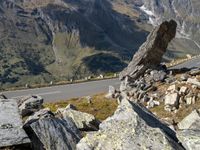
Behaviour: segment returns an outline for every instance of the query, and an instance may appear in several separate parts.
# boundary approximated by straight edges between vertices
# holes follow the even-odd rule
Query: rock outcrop
[[[4,94],[0,93],[0,99],[7,99],[7,98]]]
[[[42,107],[43,102],[43,98],[41,96],[33,95],[32,96],[28,96],[24,97],[19,100],[18,104],[22,117],[24,117],[30,115],[35,112],[41,109]]]
[[[146,70],[151,68],[152,69],[157,68],[160,63],[163,56],[166,51],[168,45],[171,40],[175,37],[176,33],[176,29],[177,25],[175,21],[171,20],[168,22],[166,21],[161,24],[160,26],[155,28],[150,34],[147,38],[147,41],[143,44],[135,55],[134,55],[132,60],[128,66],[128,67],[123,70],[120,74],[120,79],[123,80],[126,76],[130,76],[132,79],[136,79],[140,76],[144,74]]]
[[[95,131],[99,129],[99,127],[100,121],[99,121],[92,115],[87,113],[81,112],[76,110],[74,106],[69,105],[65,108],[63,109],[59,109],[58,108],[57,113],[61,115],[63,119],[68,118],[66,119],[71,118],[78,128],[83,131]]]
[[[22,145],[30,143],[30,141],[26,133],[25,132],[22,127],[23,126],[21,118],[19,112],[18,108],[17,103],[14,99],[0,99],[0,150],[2,147],[6,147],[13,146]]]
[[[183,119],[178,125],[179,129],[182,129],[177,132],[177,136],[178,138],[186,149],[187,150],[199,150],[200,148],[200,114],[198,110],[194,110],[194,111]]]
[[[37,114],[27,121],[27,122],[24,126],[24,128],[31,140],[33,149],[36,150],[74,150],[76,149],[76,145],[79,141],[81,139],[81,135],[78,129],[74,123],[70,118],[67,118],[63,119],[54,117],[53,113],[51,113],[47,110],[40,110]]]
[[[97,132],[89,133],[78,143],[77,148],[79,150],[94,150],[92,149],[111,150],[116,149],[120,150],[131,149],[131,150],[148,149],[158,150],[163,149],[173,149],[180,150],[184,149],[178,142],[174,131],[169,128],[164,124],[159,121],[156,117],[145,108],[135,103],[133,103],[125,99],[123,99],[117,110],[114,115],[103,122],[100,126],[100,130]]]
[[[27,126],[34,122],[35,122],[40,119],[46,118],[50,118],[56,116],[47,108],[43,109],[42,109],[36,112],[32,115],[27,118],[24,124],[26,125],[24,126]]]
[[[179,121],[178,128],[182,130],[187,129],[200,129],[200,112],[197,110],[193,110],[195,111],[191,111],[193,112],[191,113],[180,122]]]
[[[177,133],[177,136],[181,143],[182,143],[186,150],[199,150],[200,148],[200,130],[184,130],[182,131]]]

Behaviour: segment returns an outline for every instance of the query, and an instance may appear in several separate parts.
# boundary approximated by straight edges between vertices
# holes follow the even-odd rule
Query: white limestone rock
[[[145,108],[140,106],[137,104],[124,99],[123,99],[121,103],[113,116],[105,120],[100,126],[100,130],[96,132],[88,133],[77,145],[77,150],[115,150],[113,149],[120,150],[136,150],[151,149],[155,150],[166,149],[172,149],[181,150],[184,148],[179,145],[174,131],[169,128],[164,124],[159,121],[156,117]]]

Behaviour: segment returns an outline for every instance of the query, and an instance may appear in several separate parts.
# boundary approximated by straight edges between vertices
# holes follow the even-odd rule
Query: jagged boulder
[[[195,110],[187,116],[180,122],[178,124],[178,128],[181,129],[199,129],[200,131],[200,112],[197,110]]]
[[[163,56],[166,51],[168,44],[175,36],[176,35],[176,31],[177,23],[173,20],[163,22],[160,26],[155,28],[149,35],[146,42],[142,45],[138,51],[133,57],[132,61],[130,63],[127,68],[126,68],[121,72],[119,76],[122,81],[126,76],[130,76],[131,78],[136,79],[140,76],[144,74],[147,69],[152,68],[157,68],[157,67],[161,62]]]
[[[194,110],[180,122],[178,124],[179,131],[177,131],[177,136],[180,141],[186,149],[187,150],[199,150],[200,148],[200,114],[199,110]]]
[[[88,133],[77,145],[77,150],[91,150],[95,149],[108,150],[112,150],[116,149],[121,150],[129,149],[133,150],[146,149],[152,149],[156,150],[165,149],[172,149],[181,150],[184,148],[178,144],[178,141],[176,137],[175,132],[162,123],[151,113],[147,109],[143,107],[138,104],[131,102],[125,99],[123,99],[119,106],[114,115],[106,120],[100,125],[100,129],[98,132]]]
[[[177,132],[177,136],[181,143],[182,143],[186,150],[199,150],[200,148],[200,130],[182,130],[184,131],[179,131]]]
[[[7,99],[7,97],[2,93],[0,93],[0,99]]]
[[[0,149],[3,147],[8,147],[12,146],[13,147],[19,145],[25,145],[30,143],[30,141],[27,135],[22,127],[23,126],[21,118],[19,112],[16,100],[12,99],[0,99]]]
[[[198,69],[193,69],[188,73],[193,76],[200,75],[200,68],[196,68]]]
[[[64,109],[59,109],[58,108],[57,113],[61,115],[63,119],[68,118],[66,119],[71,118],[76,125],[80,130],[85,131],[91,130],[94,131],[99,129],[99,127],[100,121],[99,121],[92,115],[87,113],[81,112],[76,110],[74,106],[69,105]]]
[[[65,119],[58,118],[54,117],[53,113],[52,113],[47,110],[39,110],[41,111],[31,117],[33,118],[31,120],[30,118],[24,126],[24,128],[26,132],[31,140],[33,149],[36,150],[74,150],[76,149],[76,145],[79,141],[81,138],[81,134],[75,124],[71,119],[66,117]]]
[[[192,79],[194,78],[188,78],[187,83],[189,83],[195,85],[200,88],[200,83],[197,78]]]
[[[40,119],[54,117],[55,115],[51,112],[49,108],[44,108],[46,109],[42,109],[36,112],[32,115],[27,118],[25,122],[26,127],[28,125],[29,125],[34,122]]]
[[[27,96],[22,98],[18,101],[18,105],[22,116],[23,117],[30,115],[35,112],[41,109],[42,107],[43,102],[43,98],[41,96],[35,95],[31,95],[33,96]]]

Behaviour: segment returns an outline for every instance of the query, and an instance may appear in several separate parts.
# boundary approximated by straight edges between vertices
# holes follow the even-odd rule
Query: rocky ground
[[[168,69],[164,65],[160,63],[162,56],[165,52],[168,44],[173,38],[176,32],[176,22],[170,21],[164,22],[158,27],[153,30],[145,42],[134,56],[132,61],[126,69],[120,74],[121,84],[120,89],[116,89],[110,85],[109,91],[105,96],[108,102],[117,100],[118,104],[117,108],[115,107],[114,114],[110,113],[108,118],[102,120],[87,112],[81,112],[79,107],[83,104],[76,105],[68,104],[65,108],[61,108],[62,103],[57,103],[57,106],[49,108],[43,108],[43,99],[38,96],[31,96],[17,100],[19,110],[20,114],[23,119],[23,127],[16,126],[17,128],[26,132],[27,136],[23,135],[27,139],[26,143],[21,136],[15,144],[10,143],[2,144],[0,140],[0,147],[9,149],[60,150],[128,150],[138,150],[147,149],[158,150],[162,149],[179,150],[200,150],[200,138],[199,134],[200,120],[200,68],[172,70]],[[7,139],[6,135],[12,132],[15,122],[6,119],[0,124],[0,128],[6,134],[0,134],[0,138],[3,142]],[[85,105],[90,109],[93,104],[97,104],[96,100],[87,96]],[[5,102],[15,101],[7,99],[3,94],[1,97],[0,106],[5,109]],[[7,108],[13,108],[12,103],[8,104]],[[8,113],[8,119],[13,113]],[[0,114],[5,111],[0,109]],[[105,105],[99,105],[103,107],[109,107]],[[49,105],[45,104],[46,107],[53,105]],[[115,105],[107,104],[113,106]]]

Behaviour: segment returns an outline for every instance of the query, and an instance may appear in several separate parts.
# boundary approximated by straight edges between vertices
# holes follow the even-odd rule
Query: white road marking
[[[58,94],[62,92],[60,91],[55,91],[53,92],[49,92],[43,93],[31,94],[33,95],[37,95],[42,96],[47,95]],[[20,95],[22,96],[13,97],[11,97],[15,99],[16,98],[20,98],[28,95]]]

